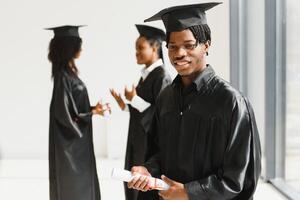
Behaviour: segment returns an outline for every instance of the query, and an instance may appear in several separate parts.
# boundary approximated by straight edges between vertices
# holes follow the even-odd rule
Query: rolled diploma
[[[121,169],[113,168],[111,176],[114,179],[127,182],[130,182],[134,177],[131,173],[130,171]],[[169,185],[162,180],[157,178],[151,177],[150,176],[149,182],[148,184],[151,189],[162,190],[167,190],[169,189]],[[138,176],[139,176],[139,174],[135,175]]]

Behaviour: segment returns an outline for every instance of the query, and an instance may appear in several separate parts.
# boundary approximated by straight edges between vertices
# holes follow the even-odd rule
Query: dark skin
[[[158,53],[158,49],[156,45],[151,45],[145,37],[139,37],[136,41],[136,58],[137,64],[143,65],[147,68],[152,64],[159,59]]]
[[[145,37],[139,37],[136,41],[136,58],[137,64],[143,65],[147,68],[159,59],[158,53],[158,49],[157,45],[151,45]],[[115,99],[121,109],[124,110],[125,108],[125,103],[123,99],[120,94],[115,91],[115,90],[111,88],[110,91],[111,94]],[[133,98],[136,94],[136,89],[134,85],[133,84],[130,91],[126,86],[124,90],[124,95],[127,100],[131,102]]]
[[[168,53],[170,61],[178,73],[181,77],[184,86],[189,86],[201,72],[205,69],[206,65],[206,52],[208,52],[209,46],[209,42],[199,44],[192,50],[186,50],[182,47],[189,44],[195,44],[196,40],[190,30],[187,29],[179,32],[172,32],[170,35],[169,45],[173,45],[176,47],[174,51],[169,50]]]
[[[124,110],[126,106],[125,102],[124,101],[121,96],[121,94],[116,92],[114,89],[110,89],[110,92],[111,94],[114,98],[118,104],[122,111],[123,110]]]
[[[209,42],[198,44],[195,47],[191,44],[196,44],[196,40],[194,36],[190,30],[186,29],[185,30],[176,32],[172,32],[170,33],[168,53],[170,61],[180,76],[183,84],[186,87],[192,84],[196,77],[205,69],[206,65],[206,54],[210,48]],[[174,181],[163,175],[160,177],[171,187],[165,191],[160,191],[159,194],[164,200],[189,200],[187,192],[184,187],[184,184]],[[128,183],[128,188],[133,188],[138,190],[147,191],[151,189],[148,185],[149,179],[147,176],[151,176],[147,169],[142,166],[135,166],[130,170],[134,174],[142,174],[142,176],[137,177]]]
[[[98,102],[94,108],[92,110],[92,114],[95,115],[95,114],[103,116],[105,111],[106,111],[108,110],[111,114],[111,109],[109,105],[110,104],[106,104],[104,105]]]

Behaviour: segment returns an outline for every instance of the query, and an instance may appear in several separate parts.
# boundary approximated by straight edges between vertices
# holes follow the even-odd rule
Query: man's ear
[[[210,46],[211,42],[209,40],[204,43],[206,55],[208,55],[208,53]]]

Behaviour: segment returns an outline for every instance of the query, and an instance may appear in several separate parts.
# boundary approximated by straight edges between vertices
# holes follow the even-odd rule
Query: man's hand
[[[151,175],[145,167],[141,166],[134,166],[133,168],[132,166],[131,173],[132,173],[134,177],[132,181],[128,182],[127,186],[129,187],[127,188],[132,188],[138,190],[144,191],[148,191],[150,188],[148,184],[149,180],[149,177],[151,177]]]
[[[110,89],[110,92],[111,94],[114,98],[118,104],[121,109],[124,110],[126,106],[126,105],[120,94],[117,94],[114,89]]]
[[[163,175],[161,177],[163,181],[165,181],[170,187],[169,189],[164,191],[160,191],[159,194],[164,200],[189,200],[187,192],[185,189],[183,184],[172,180]]]
[[[132,101],[133,98],[136,94],[136,89],[134,85],[132,85],[132,89],[133,90],[129,91],[126,85],[124,94],[126,98],[128,101]]]

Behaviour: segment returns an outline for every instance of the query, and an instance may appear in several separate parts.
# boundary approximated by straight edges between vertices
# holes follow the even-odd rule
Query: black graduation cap
[[[154,21],[158,20],[162,20],[164,24],[167,31],[169,32],[176,31],[180,31],[196,25],[207,24],[206,16],[205,11],[206,11],[221,3],[219,2],[213,2],[209,3],[205,3],[197,4],[185,5],[170,7],[162,10],[153,16],[143,21],[146,22]]]
[[[166,39],[166,35],[164,31],[160,29],[150,26],[137,24],[135,25],[141,37],[142,36],[143,36],[149,39],[159,39],[163,41],[167,40]]]
[[[67,36],[80,37],[79,35],[78,28],[81,27],[86,26],[84,25],[80,25],[76,26],[70,25],[66,25],[64,26],[54,27],[50,28],[46,28],[46,30],[53,30],[54,32],[54,37],[62,37]]]

